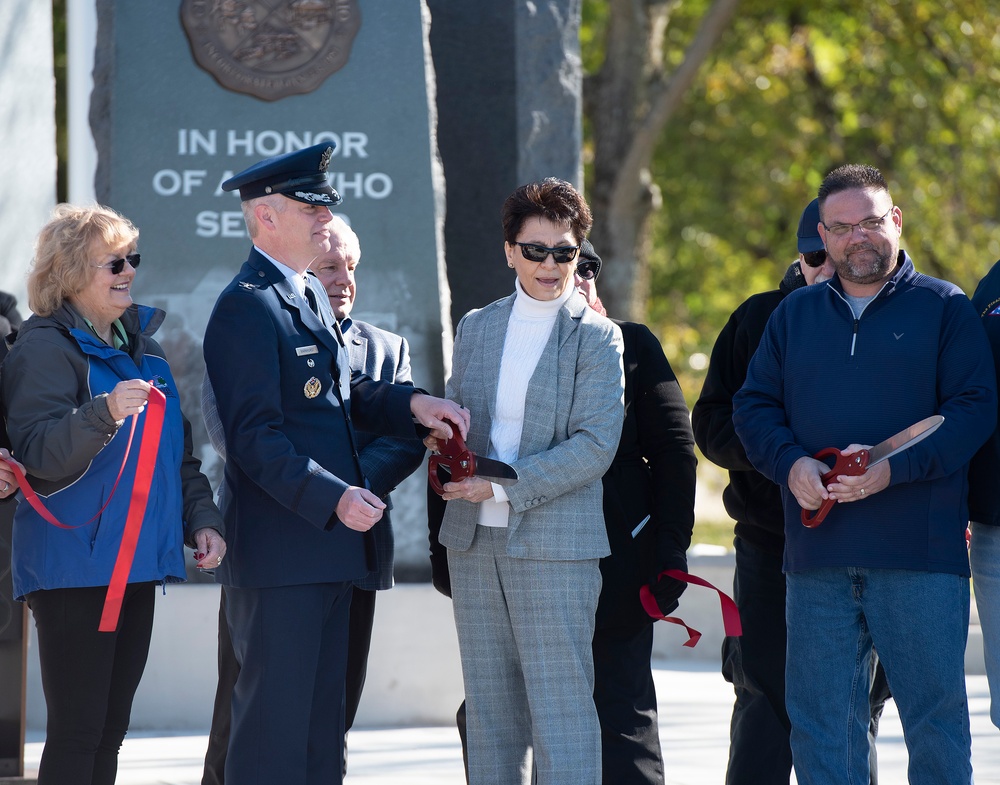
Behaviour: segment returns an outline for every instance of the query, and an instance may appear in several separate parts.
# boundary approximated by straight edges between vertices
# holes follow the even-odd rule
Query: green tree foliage
[[[885,0],[876,4],[856,0],[745,0],[664,132],[652,164],[652,177],[662,194],[662,208],[652,215],[649,257],[650,287],[648,321],[659,335],[690,400],[700,392],[703,361],[730,312],[751,293],[774,288],[796,255],[795,231],[799,215],[828,171],[844,162],[864,162],[880,167],[903,214],[903,245],[922,272],[954,281],[971,294],[978,280],[1000,255],[1000,16],[992,0]],[[677,0],[671,11],[664,59],[678,62],[710,3],[706,0]],[[601,34],[610,7],[605,1],[586,0],[582,40],[584,67],[590,72],[602,63]]]

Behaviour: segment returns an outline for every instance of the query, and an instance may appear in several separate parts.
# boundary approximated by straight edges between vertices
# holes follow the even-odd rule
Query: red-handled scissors
[[[918,422],[871,448],[844,455],[837,448],[826,448],[813,455],[815,459],[825,462],[827,458],[834,458],[834,467],[820,477],[824,487],[841,475],[856,476],[863,474],[871,467],[912,446],[932,434],[945,421],[942,415],[934,415]],[[803,525],[812,528],[819,526],[836,503],[837,499],[827,498],[816,511],[802,509],[800,518]]]
[[[512,485],[517,482],[518,476],[516,470],[509,465],[500,461],[478,456],[468,449],[456,425],[453,429],[452,438],[439,443],[439,452],[430,455],[428,465],[428,475],[431,486],[439,495],[443,495],[444,489],[438,475],[439,467],[450,473],[451,481],[456,482],[474,476],[479,476],[502,485]]]

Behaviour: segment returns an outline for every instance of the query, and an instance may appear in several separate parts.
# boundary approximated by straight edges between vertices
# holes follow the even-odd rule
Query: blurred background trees
[[[1000,12],[995,0],[615,0],[580,0],[585,122],[585,190],[596,214],[592,238],[605,263],[600,294],[612,315],[647,322],[658,335],[690,401],[698,396],[709,352],[729,313],[751,293],[774,288],[795,256],[795,231],[799,215],[828,171],[843,162],[869,162],[882,170],[903,213],[903,244],[920,271],[954,281],[971,294],[977,281],[1000,256]],[[66,199],[65,0],[52,0],[58,96],[59,199]]]
[[[592,239],[608,266],[601,279],[601,294],[612,315],[646,321],[661,340],[690,401],[697,397],[710,349],[730,312],[752,292],[774,288],[795,256],[795,232],[799,216],[827,172],[844,162],[864,162],[880,167],[903,214],[903,244],[920,271],[954,281],[971,294],[978,280],[1000,256],[1000,14],[992,0],[818,0],[584,0],[581,40],[585,73],[586,191],[597,215]],[[651,119],[661,120],[645,159],[629,165],[630,183],[615,180],[635,138],[649,129]],[[682,94],[656,119],[657,99],[680,85]],[[617,52],[613,68],[604,58]]]

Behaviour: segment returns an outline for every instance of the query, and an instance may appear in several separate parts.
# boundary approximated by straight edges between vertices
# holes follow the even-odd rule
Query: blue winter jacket
[[[207,526],[223,532],[222,517],[213,503],[211,488],[191,453],[190,429],[181,412],[176,385],[161,349],[150,336],[165,318],[161,310],[132,305],[121,318],[128,337],[128,352],[111,348],[98,339],[71,305],[65,303],[50,317],[33,316],[23,324],[3,365],[0,380],[3,412],[15,456],[26,466],[29,482],[59,521],[79,528],[64,530],[47,523],[22,499],[15,515],[12,552],[13,594],[19,600],[34,590],[108,585],[122,538],[136,470],[139,448],[149,409],[140,416],[127,464],[111,501],[98,518],[87,523],[107,501],[124,457],[131,422],[116,423],[108,411],[106,397],[119,381],[131,379],[151,380],[166,395],[166,410],[151,490],[128,582],[177,582],[185,579],[184,536]]]
[[[898,270],[856,321],[838,279],[791,293],[776,309],[748,369],[747,381],[734,398],[734,425],[755,467],[783,489],[786,542],[783,568],[788,572],[824,567],[894,568],[970,575],[964,534],[967,524],[967,468],[970,459],[994,427],[997,413],[993,359],[975,310],[959,287],[915,272],[910,258],[901,250]],[[889,459],[891,486],[861,501],[835,505],[823,524],[810,530],[800,523],[800,509],[786,485],[794,461],[828,447],[844,448],[853,443],[874,445],[933,413],[945,416],[944,424],[932,436]]]

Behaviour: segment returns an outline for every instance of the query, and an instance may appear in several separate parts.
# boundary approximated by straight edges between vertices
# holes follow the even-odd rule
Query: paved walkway
[[[668,785],[720,785],[724,782],[728,745],[728,725],[733,693],[713,663],[662,664],[655,672]],[[347,785],[464,785],[459,738],[454,728],[359,729],[350,733],[350,769]],[[158,735],[138,733],[129,735],[122,749],[118,785],[199,785],[207,736]],[[968,681],[973,739],[973,760],[977,785],[1000,785],[1000,733],[989,721],[989,692],[985,676],[969,676]],[[895,707],[890,703],[882,720],[878,745],[881,783],[889,785],[906,782],[906,752]],[[35,769],[41,749],[41,738],[30,738],[26,751],[26,768]]]

